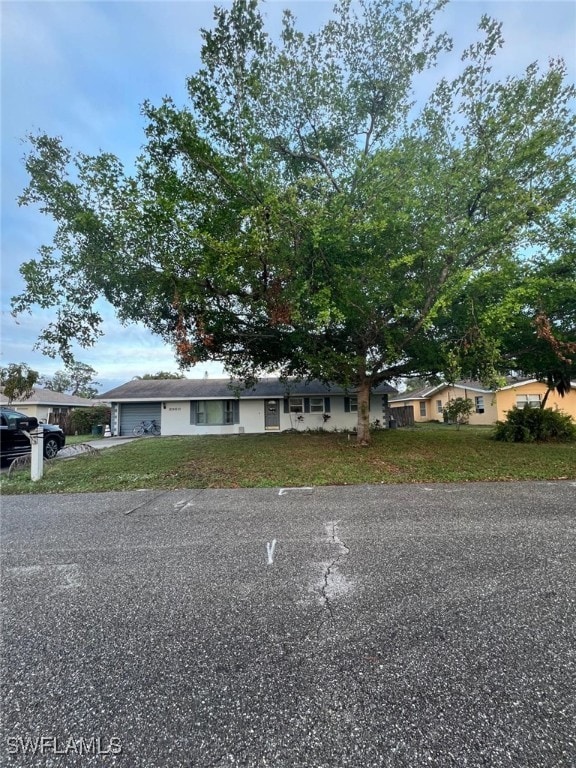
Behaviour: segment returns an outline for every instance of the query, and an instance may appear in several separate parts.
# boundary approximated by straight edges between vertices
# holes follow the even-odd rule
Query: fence
[[[60,426],[66,435],[72,434],[71,421],[71,411],[63,413],[56,413],[58,414],[50,413],[48,416],[48,423]]]
[[[414,411],[413,406],[401,406],[399,407],[390,408],[388,412],[388,419],[392,418],[395,420],[398,427],[403,427],[414,426]]]

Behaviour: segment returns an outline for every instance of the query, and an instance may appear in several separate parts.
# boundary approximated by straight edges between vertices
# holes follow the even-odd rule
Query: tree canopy
[[[143,104],[146,142],[131,174],[110,152],[90,156],[67,149],[60,138],[32,135],[26,163],[30,181],[20,203],[36,203],[58,223],[54,242],[21,269],[28,287],[14,302],[15,311],[27,311],[31,302],[59,308],[57,318],[42,334],[41,345],[70,359],[72,341],[88,346],[98,338],[100,319],[95,303],[102,295],[114,306],[122,322],[140,321],[175,347],[182,368],[207,359],[222,360],[230,372],[247,379],[267,370],[332,382],[358,390],[358,440],[368,441],[370,388],[412,374],[426,377],[461,366],[462,355],[480,378],[493,378],[500,357],[501,331],[484,306],[481,324],[469,310],[476,283],[515,270],[535,252],[534,269],[546,269],[559,257],[555,235],[574,200],[574,86],[567,84],[564,63],[552,60],[543,70],[534,62],[523,74],[500,81],[492,76],[492,63],[503,42],[500,24],[484,15],[479,22],[479,41],[464,51],[460,72],[450,81],[442,78],[423,103],[414,104],[414,89],[420,75],[452,48],[447,35],[434,33],[435,20],[446,1],[339,0],[329,21],[313,35],[300,32],[293,14],[286,10],[278,40],[267,34],[257,0],[236,0],[228,10],[215,8],[213,29],[203,31],[202,68],[188,80],[189,105],[178,106],[168,97],[159,105]]]
[[[139,376],[134,377],[135,379],[148,380],[168,380],[181,379],[185,378],[182,373],[165,371],[158,371],[157,373],[151,374],[146,374]]]
[[[2,389],[2,393],[7,397],[9,405],[13,401],[25,400],[30,397],[39,378],[39,373],[24,363],[16,364],[12,363],[0,368],[0,385]]]
[[[42,382],[43,386],[53,391],[72,395],[90,399],[97,397],[98,393],[99,382],[94,380],[97,373],[95,369],[87,364],[76,361],[70,361],[64,370],[56,371],[52,377],[43,377]]]

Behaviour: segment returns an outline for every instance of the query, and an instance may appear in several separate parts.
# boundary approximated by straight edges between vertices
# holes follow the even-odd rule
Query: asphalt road
[[[130,768],[223,768],[227,766],[306,768],[465,766],[563,768],[576,765],[575,672],[576,482],[318,488],[314,490],[269,489],[110,493],[84,495],[9,497],[2,498],[3,718],[0,765],[53,766],[115,765]]]

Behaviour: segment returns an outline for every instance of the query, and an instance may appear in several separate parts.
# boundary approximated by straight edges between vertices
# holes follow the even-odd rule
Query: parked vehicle
[[[36,429],[39,421],[35,418],[3,406],[0,410],[0,461],[4,463],[31,452],[31,444],[25,433]],[[62,429],[57,425],[43,424],[44,431],[43,450],[45,459],[53,459],[65,444],[65,435]]]

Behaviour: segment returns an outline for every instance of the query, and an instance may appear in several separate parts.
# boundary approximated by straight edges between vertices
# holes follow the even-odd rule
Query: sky
[[[89,154],[105,151],[114,153],[129,166],[143,143],[143,121],[139,107],[146,99],[157,105],[166,94],[180,104],[186,104],[185,79],[200,67],[201,29],[212,25],[214,3],[201,0],[102,0],[93,3],[76,0],[0,0],[1,68],[1,161],[0,366],[23,361],[46,377],[63,368],[62,360],[48,358],[33,349],[41,329],[51,320],[51,311],[32,308],[31,313],[12,318],[9,299],[25,289],[18,267],[36,256],[39,246],[50,243],[54,225],[34,207],[19,207],[16,200],[28,182],[23,163],[26,135],[38,131],[62,137],[67,148]],[[438,75],[454,75],[460,68],[460,52],[478,37],[475,27],[484,12],[503,22],[504,45],[494,69],[499,76],[520,74],[529,63],[560,56],[565,59],[571,81],[576,81],[576,3],[572,0],[453,0],[439,18],[439,26],[454,38],[454,51],[439,62]],[[172,349],[140,325],[123,327],[116,321],[112,307],[104,307],[104,335],[95,347],[77,351],[77,359],[94,367],[102,392],[139,375],[177,368]],[[332,0],[269,0],[262,5],[269,32],[278,31],[283,8],[291,8],[304,31],[312,31],[330,16]],[[190,377],[225,375],[220,365],[211,362],[185,372]]]

